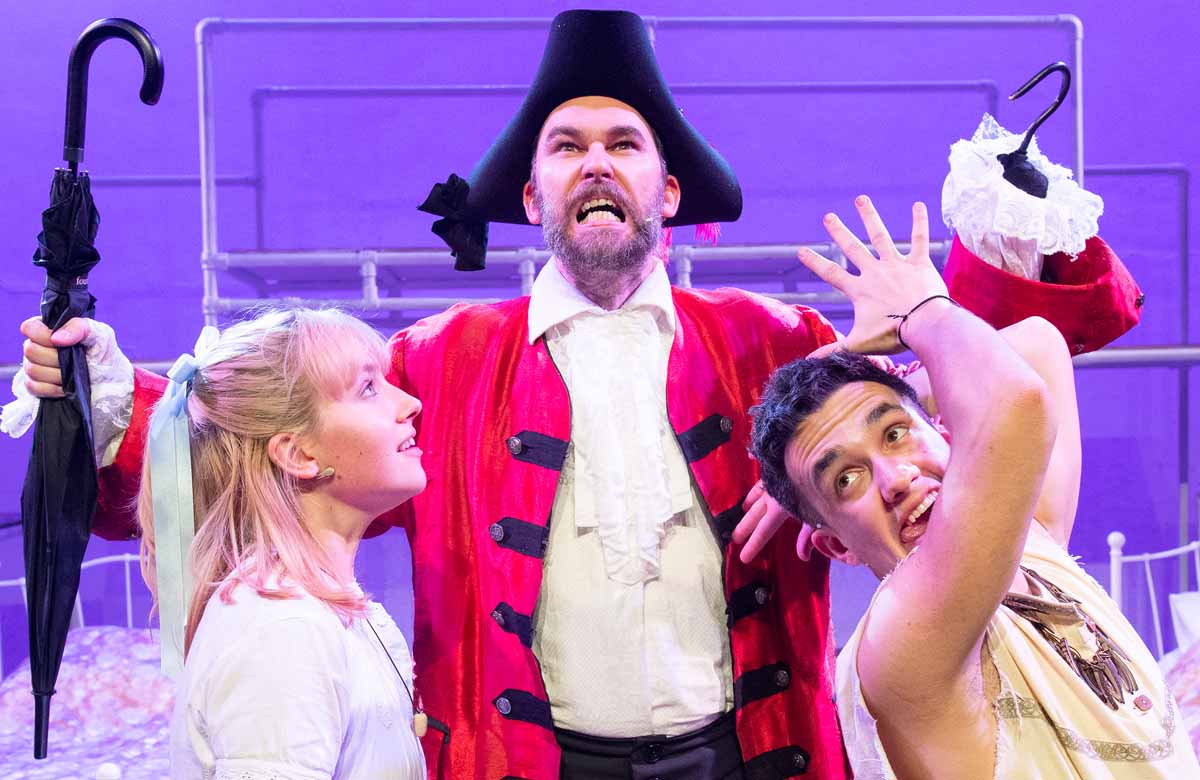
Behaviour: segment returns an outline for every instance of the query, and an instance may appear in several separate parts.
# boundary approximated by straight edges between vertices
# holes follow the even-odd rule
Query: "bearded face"
[[[552,111],[540,132],[533,159],[530,181],[524,187],[524,205],[529,222],[543,226],[545,240],[577,287],[594,300],[609,300],[608,292],[628,288],[631,279],[643,274],[661,242],[663,222],[677,213],[680,195],[678,180],[666,173],[664,160],[653,133],[640,114],[631,107],[612,98],[592,96],[570,100]]]
[[[537,206],[541,212],[544,238],[547,248],[553,252],[576,279],[594,275],[621,275],[637,271],[644,265],[647,255],[657,247],[662,237],[663,186],[661,181],[647,203],[639,204],[612,181],[595,180],[579,188],[577,192],[558,203],[551,202],[535,184]]]

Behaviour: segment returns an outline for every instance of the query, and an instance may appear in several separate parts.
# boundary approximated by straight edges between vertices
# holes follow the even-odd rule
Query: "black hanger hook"
[[[72,173],[76,173],[83,156],[87,100],[88,74],[92,54],[101,43],[112,38],[124,39],[136,47],[142,60],[144,72],[139,97],[147,106],[156,104],[161,94],[164,74],[162,55],[155,41],[140,25],[124,18],[109,18],[96,21],[87,27],[76,41],[69,58],[66,121],[64,145],[64,160],[68,162]]]
[[[1035,132],[1060,106],[1064,101],[1069,91],[1071,82],[1071,73],[1065,62],[1059,61],[1045,67],[1008,97],[1011,101],[1023,96],[1053,72],[1061,72],[1062,78],[1058,94],[1054,101],[1033,123],[1026,132],[1023,140],[1017,152],[1021,154],[1025,154]]]

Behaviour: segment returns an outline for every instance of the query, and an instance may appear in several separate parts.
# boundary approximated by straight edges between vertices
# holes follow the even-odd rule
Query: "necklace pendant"
[[[413,722],[414,730],[419,740],[424,737],[428,729],[428,717],[423,711],[418,711],[414,713]]]

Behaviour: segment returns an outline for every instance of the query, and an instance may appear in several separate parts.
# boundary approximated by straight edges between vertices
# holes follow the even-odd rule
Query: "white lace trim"
[[[669,327],[652,307],[627,307],[614,312],[585,312],[550,330],[554,356],[569,388],[572,404],[572,439],[575,461],[575,525],[581,529],[595,528],[600,538],[607,576],[614,581],[630,585],[659,576],[661,542],[674,516],[692,506],[692,493],[687,469],[678,453],[670,457],[674,439],[665,412],[666,365],[670,347]]]
[[[97,464],[103,467],[111,463],[132,415],[134,380],[133,366],[117,345],[115,334],[108,324],[92,320],[90,334],[83,342],[90,379],[94,445]],[[29,393],[25,386],[26,375],[22,369],[12,379],[12,391],[16,399],[0,408],[0,430],[14,438],[24,435],[33,424],[39,407],[39,399]]]
[[[1040,279],[1042,256],[1062,252],[1074,256],[1083,251],[1086,240],[1098,234],[1098,218],[1103,212],[1103,202],[1100,197],[1081,188],[1073,179],[1069,169],[1051,162],[1038,150],[1036,138],[1028,146],[1028,159],[1048,180],[1047,198],[1036,198],[1003,179],[1003,166],[996,155],[1015,151],[1023,136],[1013,134],[1001,127],[991,115],[985,113],[972,139],[954,142],[950,152],[950,171],[945,180],[942,193],[942,214],[945,224],[956,231],[967,249],[993,265],[1026,278]]]
[[[330,780],[330,774],[302,767],[274,761],[250,759],[217,759],[210,775],[207,771],[205,780],[269,780]]]

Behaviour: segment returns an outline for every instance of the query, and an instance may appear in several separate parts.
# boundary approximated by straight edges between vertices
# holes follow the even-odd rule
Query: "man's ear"
[[[813,547],[828,558],[850,566],[857,566],[862,563],[856,555],[849,550],[835,533],[826,527],[815,529],[811,539]]]
[[[665,181],[663,191],[663,205],[661,216],[665,220],[675,216],[678,211],[681,199],[681,189],[678,181],[673,175],[668,175]]]
[[[317,477],[321,469],[319,462],[305,450],[298,436],[291,432],[281,432],[272,436],[268,443],[268,455],[272,462],[286,473],[299,480],[309,480]]]
[[[530,224],[536,225],[540,225],[542,216],[537,204],[536,189],[531,179],[525,183],[523,190],[523,203],[525,212]]]

